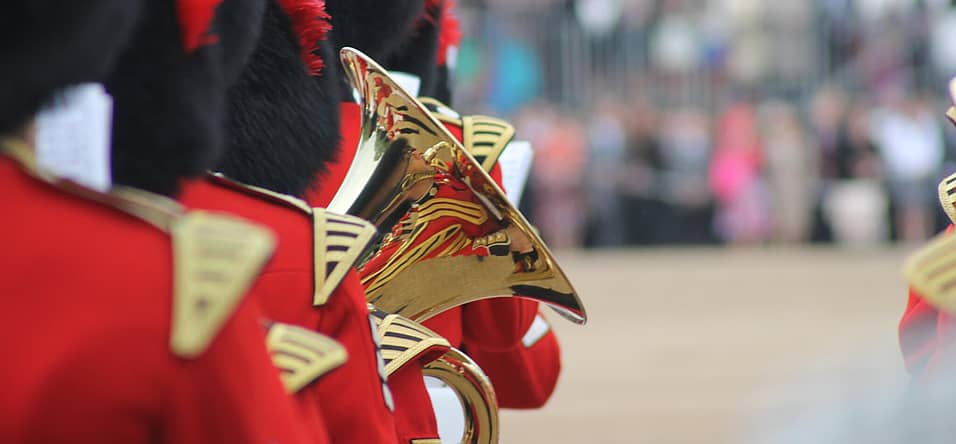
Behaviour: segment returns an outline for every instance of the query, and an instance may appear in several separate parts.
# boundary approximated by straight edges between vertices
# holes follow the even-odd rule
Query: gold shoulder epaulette
[[[462,144],[475,158],[486,172],[490,171],[515,134],[515,128],[506,121],[492,117],[479,115],[467,116],[462,116],[443,103],[433,98],[423,97],[418,99],[435,118],[441,122],[459,126],[462,130]]]
[[[173,291],[170,336],[170,349],[176,355],[187,359],[202,354],[230,316],[273,251],[275,243],[272,233],[265,229],[231,217],[202,211],[185,211],[176,201],[142,190],[116,185],[108,193],[102,193],[59,178],[38,168],[30,152],[4,142],[0,144],[4,152],[14,157],[32,174],[74,195],[111,207],[147,222],[170,235],[173,255]]]
[[[177,356],[194,357],[203,352],[230,316],[272,253],[275,243],[273,235],[266,229],[229,217],[203,211],[191,211],[176,219],[170,230],[172,240],[174,267],[174,296],[171,332],[171,349]]]
[[[514,136],[515,130],[513,126],[504,120],[486,116],[475,115],[462,117],[462,144],[475,158],[486,172],[490,172],[503,151]]]
[[[950,314],[956,314],[956,236],[943,234],[936,237],[927,245],[909,257],[904,266],[904,275],[911,287],[918,292],[923,299],[932,305]]]
[[[429,97],[421,97],[417,99],[434,117],[441,122],[462,127],[462,120],[461,115],[452,109],[447,105],[436,99]]]
[[[389,376],[410,362],[416,361],[427,353],[434,352],[439,356],[447,351],[451,346],[448,340],[420,324],[396,314],[389,314],[370,305],[371,319],[375,322],[378,332],[386,374]]]
[[[221,183],[234,188],[304,212],[312,216],[313,232],[314,287],[313,302],[314,306],[324,305],[355,263],[365,252],[376,232],[374,226],[362,219],[352,216],[335,214],[321,208],[312,208],[304,201],[298,198],[232,180],[219,173],[213,173],[212,177]]]
[[[941,181],[938,186],[938,195],[940,204],[952,223],[956,223],[956,174],[953,174]]]
[[[173,202],[145,191],[127,187],[115,187],[108,195],[110,204],[150,222],[168,232],[172,239],[174,288],[170,343],[172,353],[185,358],[195,357],[203,352],[229,318],[273,252],[275,245],[274,235],[266,229],[226,215],[197,210],[185,212]]]
[[[210,177],[217,182],[236,190],[242,192],[288,207],[301,211],[306,214],[311,214],[312,208],[303,200],[290,195],[280,193],[260,187],[239,182],[227,177],[221,173],[209,173]]]
[[[288,393],[296,393],[319,378],[344,364],[347,359],[347,352],[342,345],[330,337],[296,326],[279,323],[269,325],[266,339],[266,343],[274,365],[279,369],[282,382]]]
[[[315,282],[313,304],[317,306],[325,305],[334,290],[338,287],[349,271],[364,254],[376,233],[375,227],[370,223],[358,217],[336,214],[320,208],[313,208]]]

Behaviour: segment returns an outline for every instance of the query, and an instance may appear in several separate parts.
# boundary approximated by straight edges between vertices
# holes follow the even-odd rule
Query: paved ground
[[[757,428],[786,426],[821,402],[843,400],[879,387],[886,392],[898,391],[905,380],[894,331],[905,300],[900,265],[905,256],[903,250],[847,251],[824,249],[761,249],[674,249],[562,254],[558,256],[586,302],[591,319],[586,327],[577,327],[551,316],[563,343],[565,367],[558,389],[549,405],[540,411],[504,413],[502,428],[502,443],[734,443],[751,441]]]

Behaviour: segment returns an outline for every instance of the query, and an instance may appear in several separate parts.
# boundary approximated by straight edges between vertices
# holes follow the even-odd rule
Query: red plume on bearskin
[[[437,66],[445,66],[447,62],[447,55],[449,47],[455,47],[459,46],[462,36],[459,19],[454,12],[455,4],[455,0],[427,0],[424,19],[434,25],[435,17],[439,17],[437,25],[440,30],[438,41]]]
[[[294,32],[298,38],[301,49],[301,56],[312,75],[319,75],[324,66],[324,62],[318,52],[319,42],[325,40],[331,28],[331,16],[326,12],[324,0],[277,0],[283,10],[289,17],[292,23]]]
[[[181,28],[183,45],[186,52],[190,53],[206,45],[218,43],[218,36],[210,33],[211,25],[216,14],[216,9],[223,0],[177,0],[177,17]]]

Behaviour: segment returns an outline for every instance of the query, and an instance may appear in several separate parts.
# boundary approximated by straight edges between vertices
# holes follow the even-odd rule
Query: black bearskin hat
[[[329,64],[338,65],[338,59],[330,42],[325,39],[329,24],[322,0],[269,0],[259,43],[240,78],[230,90],[227,117],[227,152],[218,170],[237,180],[285,194],[302,197],[315,178],[336,155],[339,141],[339,87],[337,73]]]
[[[127,37],[134,26],[142,3],[136,0],[93,0],[81,1],[23,0],[7,2],[0,17],[0,56],[4,61],[0,74],[0,135],[22,128],[57,91],[67,86],[80,83],[103,81],[127,41]]]
[[[113,174],[115,182],[167,195],[176,195],[181,179],[200,175],[217,164],[221,155],[226,89],[238,75],[257,41],[265,0],[153,0],[146,3],[142,21],[136,31],[130,46],[120,59],[106,85],[115,102],[113,137]]]
[[[450,69],[448,65],[449,47],[458,47],[461,37],[459,22],[453,11],[455,4],[454,0],[427,0],[424,13],[417,23],[402,40],[401,46],[386,59],[383,65],[388,69],[417,75],[421,80],[420,95],[435,98],[444,103],[451,104]]]
[[[332,40],[337,51],[346,46],[353,47],[363,52],[373,59],[381,63],[386,60],[399,49],[424,13],[425,0],[326,0],[328,11],[332,17]],[[343,88],[342,100],[351,101],[351,95]],[[344,73],[339,77],[345,82]],[[340,73],[342,68],[338,66]]]

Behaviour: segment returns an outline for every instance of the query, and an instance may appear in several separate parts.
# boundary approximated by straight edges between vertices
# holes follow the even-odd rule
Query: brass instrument
[[[490,380],[476,363],[466,355],[455,348],[451,348],[448,352],[425,366],[422,372],[424,376],[434,377],[444,382],[457,394],[463,410],[465,423],[461,443],[486,444],[493,444],[498,442],[499,434],[499,421],[497,401]]]
[[[499,437],[498,409],[493,388],[489,379],[477,364],[465,354],[449,345],[447,340],[420,324],[398,315],[387,313],[370,305],[371,319],[375,324],[382,349],[385,373],[389,376],[407,365],[422,365],[422,375],[436,378],[448,385],[456,394],[461,406],[465,422],[461,444],[496,444]]]
[[[575,323],[584,324],[587,318],[583,304],[552,254],[521,213],[510,203],[502,190],[452,135],[413,97],[392,80],[386,70],[357,50],[345,47],[340,54],[347,76],[361,103],[362,122],[358,148],[342,185],[328,207],[330,211],[355,215],[368,220],[378,227],[381,236],[359,268],[370,302],[381,309],[421,322],[450,308],[481,299],[505,295],[527,297],[546,303],[564,317]],[[525,245],[523,249],[514,252],[512,245]]]

